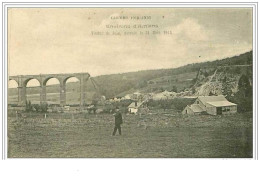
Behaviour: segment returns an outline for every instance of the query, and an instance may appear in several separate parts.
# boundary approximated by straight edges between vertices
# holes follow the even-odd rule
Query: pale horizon
[[[93,77],[97,76],[148,70],[176,68],[190,64],[218,60],[242,54],[252,50],[252,9],[248,8],[158,8],[154,9],[148,8],[9,8],[8,13],[8,72],[10,76],[23,75],[53,74],[60,73],[76,73],[87,72]],[[150,31],[151,34],[154,31],[170,31],[172,34],[128,35],[93,35],[93,33],[112,31],[119,32]],[[124,28],[109,28],[106,26],[126,26],[141,25],[154,25],[158,28],[145,29],[147,28],[134,29]],[[150,16],[151,20],[131,20],[130,18],[126,20],[116,19],[121,16]]]

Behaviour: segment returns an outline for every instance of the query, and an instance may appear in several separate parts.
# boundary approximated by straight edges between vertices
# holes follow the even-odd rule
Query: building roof
[[[205,105],[207,104],[205,103],[212,102],[223,101],[227,101],[227,99],[222,95],[218,95],[220,96],[199,96],[198,99]]]
[[[127,107],[130,108],[139,108],[143,103],[144,102],[133,102]],[[136,104],[137,103],[137,106],[135,106]]]
[[[221,101],[207,102],[207,104],[217,107],[232,106],[237,105],[235,104],[230,102],[226,100],[227,101]]]
[[[192,105],[188,107],[194,112],[203,112],[203,109],[199,106],[201,105],[196,104],[192,104]]]

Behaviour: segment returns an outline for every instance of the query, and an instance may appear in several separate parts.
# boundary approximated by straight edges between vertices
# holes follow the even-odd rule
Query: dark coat
[[[121,125],[123,122],[122,118],[122,114],[120,112],[116,112],[114,116],[115,116],[115,125]]]

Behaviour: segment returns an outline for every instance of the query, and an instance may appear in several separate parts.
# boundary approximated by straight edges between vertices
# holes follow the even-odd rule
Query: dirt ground
[[[84,115],[47,115],[46,120],[43,114],[27,117],[17,119],[15,116],[9,116],[8,121],[8,158],[67,158],[71,157],[76,158],[109,158],[113,157],[118,158],[190,158],[252,158],[253,148],[253,131],[252,124],[253,122],[252,113],[216,116],[204,115],[190,116],[159,111],[154,113],[145,115],[123,115],[124,122],[122,126],[122,136],[111,136],[114,125],[114,119],[112,114]]]

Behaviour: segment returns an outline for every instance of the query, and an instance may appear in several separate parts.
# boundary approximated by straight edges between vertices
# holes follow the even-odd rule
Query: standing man
[[[121,114],[119,109],[117,106],[115,111],[117,112],[114,114],[113,114],[115,118],[115,125],[114,130],[112,135],[114,136],[116,134],[117,128],[119,132],[119,135],[121,135],[121,125],[123,122],[122,118],[122,114]]]

